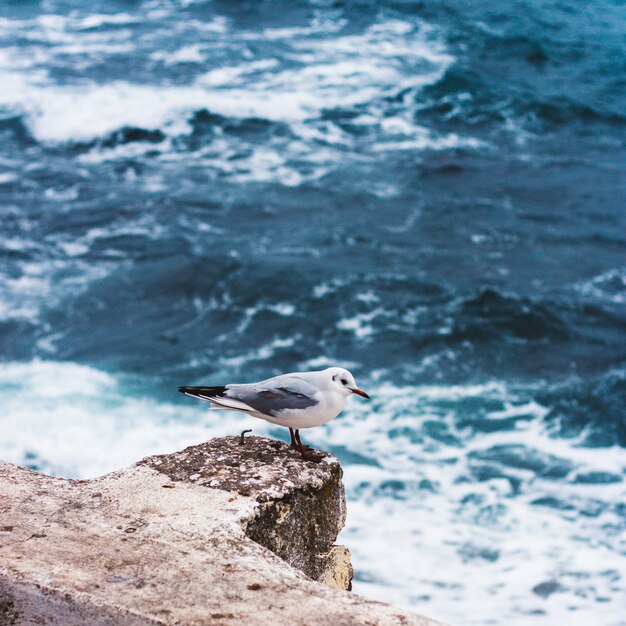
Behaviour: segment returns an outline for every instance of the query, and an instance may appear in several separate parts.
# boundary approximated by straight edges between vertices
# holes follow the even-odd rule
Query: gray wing
[[[319,400],[315,397],[319,395],[319,389],[301,378],[293,376],[283,375],[254,384],[248,385],[229,385],[225,394],[226,397],[234,399],[244,403],[260,413],[274,417],[286,410],[305,409],[319,404]]]

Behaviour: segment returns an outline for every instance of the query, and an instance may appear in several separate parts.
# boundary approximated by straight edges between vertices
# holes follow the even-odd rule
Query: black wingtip
[[[226,390],[226,386],[197,387],[191,386],[182,386],[178,387],[178,391],[184,394],[196,397],[211,396],[221,397],[225,394]]]

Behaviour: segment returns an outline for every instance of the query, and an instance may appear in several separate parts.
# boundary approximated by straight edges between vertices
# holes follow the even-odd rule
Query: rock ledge
[[[173,481],[189,482],[207,487],[229,491],[252,498],[260,505],[254,508],[254,514],[243,520],[243,529],[248,536],[315,580],[319,580],[333,587],[350,589],[353,575],[349,553],[345,547],[332,545],[345,524],[346,510],[341,467],[334,457],[328,456],[319,464],[304,461],[299,454],[281,442],[249,436],[242,446],[240,437],[229,437],[213,440],[203,445],[191,447],[179,453],[146,458],[139,463],[160,471]]]
[[[255,625],[310,624],[406,624],[436,626],[437,622],[346,592],[352,576],[348,550],[333,543],[346,518],[340,464],[330,455],[319,464],[308,463],[283,443],[251,436],[241,446],[239,437],[226,437],[172,454],[146,458],[131,468],[88,481],[58,479],[0,462],[0,626],[44,624],[70,626],[209,624]]]

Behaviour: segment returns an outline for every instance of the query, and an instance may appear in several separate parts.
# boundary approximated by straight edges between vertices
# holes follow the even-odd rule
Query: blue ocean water
[[[626,583],[626,220],[624,209],[626,148],[624,10],[621,1],[442,2],[143,0],[93,1],[33,0],[0,3],[0,457],[57,475],[88,477],[118,468],[145,456],[251,427],[258,433],[286,437],[281,429],[229,413],[211,412],[176,393],[177,385],[253,380],[290,370],[345,365],[373,398],[369,404],[354,401],[335,423],[303,433],[306,442],[331,450],[343,462],[349,501],[348,525],[341,539],[353,552],[356,591],[456,624],[623,624]]]

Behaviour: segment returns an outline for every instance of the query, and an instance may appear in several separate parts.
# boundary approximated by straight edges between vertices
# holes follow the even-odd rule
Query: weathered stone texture
[[[436,622],[327,586],[346,587],[352,577],[347,549],[332,544],[346,517],[339,463],[330,455],[318,465],[305,461],[282,443],[254,437],[240,445],[238,436],[216,440],[173,454],[148,458],[133,467],[90,481],[56,479],[0,462],[0,625],[131,626],[189,624],[270,625],[293,624],[407,624],[435,626]]]
[[[346,510],[341,467],[334,457],[328,456],[319,464],[304,461],[300,455],[284,443],[251,436],[246,438],[243,446],[239,437],[228,437],[211,441],[201,446],[194,446],[175,454],[150,457],[140,463],[164,473],[173,481],[191,482],[203,486],[231,491],[253,498],[259,503],[251,517],[244,521],[244,530],[248,536],[315,580],[323,580],[332,587],[342,583],[344,589],[350,588],[351,578],[347,580],[346,554],[349,561],[347,550],[340,551],[344,558],[338,560],[332,546],[345,522]],[[327,568],[340,567],[342,575],[336,575]]]

